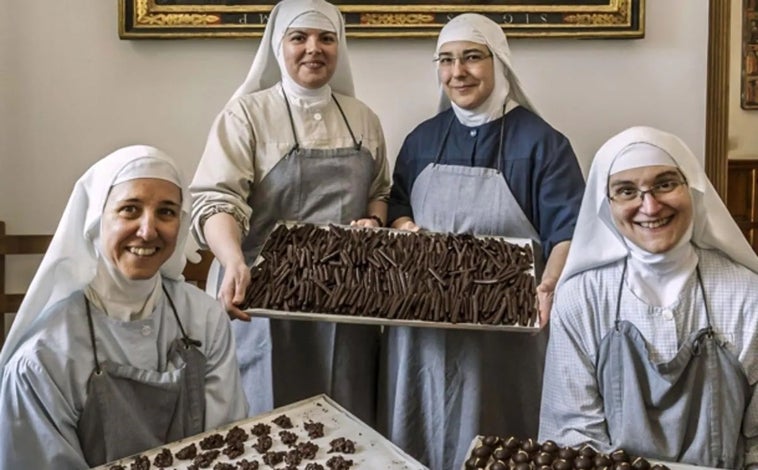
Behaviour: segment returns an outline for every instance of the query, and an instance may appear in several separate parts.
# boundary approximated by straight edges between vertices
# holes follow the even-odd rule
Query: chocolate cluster
[[[670,470],[665,465],[652,464],[643,457],[629,455],[624,449],[619,449],[609,454],[598,452],[592,446],[586,445],[578,449],[570,447],[560,447],[554,441],[537,442],[533,439],[521,440],[515,437],[502,438],[497,436],[486,436],[474,447],[465,463],[465,469],[510,470]]]
[[[287,414],[280,414],[266,423],[259,422],[245,427],[237,425],[230,428],[224,433],[214,432],[178,448],[174,453],[168,448],[159,449],[152,460],[141,454],[129,458],[127,463],[117,463],[109,466],[107,470],[146,470],[150,468],[186,468],[190,470],[206,469],[219,470],[255,470],[269,468],[275,468],[283,470],[341,470],[348,469],[357,465],[353,460],[346,458],[348,454],[354,454],[360,446],[354,441],[341,436],[331,439],[323,463],[316,462],[320,448],[318,444],[310,440],[324,437],[324,423],[310,419],[295,424]]]
[[[495,238],[479,238],[469,235],[394,232],[385,230],[349,229],[329,225],[327,229],[308,224],[289,227],[281,224],[271,233],[261,252],[262,261],[251,269],[251,282],[243,308],[254,308],[438,322],[534,326],[537,320],[535,280],[533,274],[533,254],[530,246],[520,246]]]

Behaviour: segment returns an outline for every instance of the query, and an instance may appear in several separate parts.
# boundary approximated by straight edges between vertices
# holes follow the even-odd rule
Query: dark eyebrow
[[[654,177],[653,181],[658,181],[665,178],[676,177],[683,177],[678,170],[669,170],[671,171],[666,171],[659,174]],[[609,186],[613,187],[625,185],[636,185],[636,183],[632,181],[628,180],[620,180],[618,181],[610,182]]]
[[[489,50],[484,50],[477,48],[469,48],[462,51],[462,55],[468,54],[473,52],[486,54]],[[437,55],[440,56],[454,56],[453,52],[441,52]]]
[[[120,204],[130,203],[131,204],[137,203],[138,204],[142,204],[145,202],[139,198],[128,198],[122,200],[116,201]],[[181,207],[181,204],[173,200],[164,200],[160,202],[160,205],[165,205],[177,207]]]

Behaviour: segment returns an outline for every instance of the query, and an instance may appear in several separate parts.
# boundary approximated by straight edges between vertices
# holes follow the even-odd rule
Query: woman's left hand
[[[539,315],[540,328],[543,329],[548,324],[550,317],[550,312],[552,307],[554,292],[556,285],[556,280],[551,278],[545,279],[543,278],[542,282],[536,287],[537,295],[537,300]]]

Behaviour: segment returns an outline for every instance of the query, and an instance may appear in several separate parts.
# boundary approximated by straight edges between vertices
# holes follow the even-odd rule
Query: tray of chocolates
[[[519,439],[513,436],[503,437],[490,435],[475,437],[470,446],[467,459],[464,463],[462,470],[694,470],[707,468],[678,463],[661,462],[630,454],[625,449],[617,449],[609,453],[599,452],[589,444],[578,448],[570,447],[561,447],[551,440],[540,443],[533,439]]]
[[[168,469],[194,470],[204,468],[216,470],[239,470],[286,469],[315,470],[383,469],[414,470],[426,468],[339,405],[326,395],[320,395],[279,408],[265,414],[246,419],[97,467],[96,470]]]
[[[289,223],[281,222],[271,232],[251,270],[251,284],[242,307],[252,315],[275,318],[385,325],[532,332],[540,330],[536,304],[536,280],[532,240],[489,236],[458,235],[338,226]]]

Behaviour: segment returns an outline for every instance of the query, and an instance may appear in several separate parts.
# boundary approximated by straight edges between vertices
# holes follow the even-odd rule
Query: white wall
[[[0,18],[0,206],[0,220],[5,220],[11,233],[53,233],[74,181],[90,164],[116,148],[136,142],[156,145],[180,160],[184,171],[191,177],[211,121],[246,74],[258,40],[177,40],[123,41],[118,39],[116,0],[5,0]],[[545,118],[570,138],[585,170],[599,144],[625,127],[642,123],[664,128],[681,136],[701,156],[704,148],[708,2],[704,0],[647,0],[646,37],[640,40],[513,39],[512,43],[515,66],[522,83]],[[435,41],[431,39],[352,40],[349,46],[358,95],[378,113],[384,126],[390,154],[393,158],[408,131],[434,112],[437,93],[431,60]]]
[[[742,0],[731,0],[731,27],[730,50],[730,76],[729,81],[730,85],[729,100],[729,159],[758,158],[758,110],[745,110],[741,108],[741,85],[742,45],[741,40],[743,27],[742,22]]]

